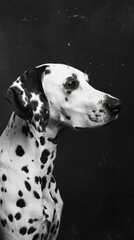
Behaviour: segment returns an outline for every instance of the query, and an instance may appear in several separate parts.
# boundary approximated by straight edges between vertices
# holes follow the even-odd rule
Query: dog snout
[[[106,99],[105,105],[110,113],[114,114],[118,114],[120,112],[122,105],[122,103],[119,99],[113,98],[109,96],[107,96]]]

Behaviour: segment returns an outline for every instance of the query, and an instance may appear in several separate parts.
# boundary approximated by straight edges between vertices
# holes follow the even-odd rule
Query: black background
[[[95,88],[109,93],[121,99],[123,103],[123,107],[119,119],[109,126],[98,129],[79,132],[68,129],[61,138],[58,148],[58,154],[54,174],[57,180],[64,203],[64,207],[58,240],[134,240],[134,159],[133,142],[134,136],[133,115],[134,60],[134,1],[130,0],[88,0],[90,1],[78,0],[0,0],[0,131],[2,132],[8,122],[11,112],[3,97],[9,85],[25,70],[33,66],[48,62],[63,63],[71,65],[89,74],[90,78],[90,82]]]

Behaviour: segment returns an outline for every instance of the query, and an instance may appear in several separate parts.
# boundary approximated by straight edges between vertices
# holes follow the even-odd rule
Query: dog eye
[[[71,91],[77,89],[79,86],[79,81],[71,77],[69,77],[64,85],[64,87],[67,91]]]

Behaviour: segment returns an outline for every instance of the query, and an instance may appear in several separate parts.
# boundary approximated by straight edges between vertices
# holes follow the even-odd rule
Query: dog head
[[[89,83],[88,75],[72,67],[66,65],[58,64],[49,64],[46,69],[47,73],[42,79],[42,84],[44,91],[49,103],[50,111],[50,116],[51,120],[61,123],[64,125],[72,126],[74,129],[83,128],[90,128],[100,126],[107,124],[117,118],[121,107],[121,102],[116,98],[110,95],[103,92],[97,90],[92,87]]]
[[[14,82],[8,90],[7,94],[7,98],[12,108],[16,113],[19,116],[27,121],[31,124],[40,132],[44,131],[49,122],[55,125],[63,126],[70,126],[75,129],[82,128],[90,128],[100,126],[107,124],[117,118],[121,107],[121,102],[116,98],[110,95],[95,89],[89,84],[88,75],[72,67],[62,64],[45,64],[27,71]]]

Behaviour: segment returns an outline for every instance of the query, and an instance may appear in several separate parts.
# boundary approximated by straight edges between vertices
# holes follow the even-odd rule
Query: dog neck
[[[24,120],[17,116],[13,113],[11,117],[8,125],[4,133],[8,142],[6,142],[5,148],[3,143],[3,149],[8,147],[9,150],[11,154],[10,157],[10,167],[16,168],[18,172],[18,168],[27,172],[29,171],[29,167],[33,172],[34,170],[34,175],[42,176],[46,176],[47,178],[47,183],[51,177],[53,170],[54,166],[54,162],[56,155],[57,145],[59,137],[61,131],[60,127],[50,124],[48,126],[44,132],[40,133],[37,131],[35,129],[32,125],[28,123]]]
[[[54,160],[56,156],[56,150],[60,129],[52,125],[47,127],[45,132],[41,133],[37,132],[33,126],[17,116],[13,113],[11,117],[7,127],[3,133],[0,139],[0,143],[1,147],[0,152],[0,157],[1,171],[7,176],[8,180],[7,188],[8,196],[5,202],[4,208],[2,211],[4,217],[7,216],[8,211],[14,212],[16,208],[17,195],[20,200],[24,199],[23,200],[25,206],[26,203],[28,207],[23,209],[24,220],[26,216],[27,219],[40,219],[40,227],[47,215],[46,221],[51,222],[53,218],[54,214],[53,209],[56,203],[62,204],[55,180],[52,175],[54,166]],[[4,233],[7,239],[18,239],[18,237],[7,236],[10,233],[8,231]],[[12,229],[12,224],[9,222],[8,228]],[[45,206],[47,212],[46,214],[42,206]],[[58,195],[58,201],[53,193]],[[29,191],[32,193],[28,195]]]

